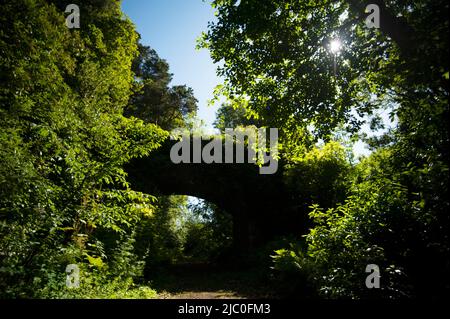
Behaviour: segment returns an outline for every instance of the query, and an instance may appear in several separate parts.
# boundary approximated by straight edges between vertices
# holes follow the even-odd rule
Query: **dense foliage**
[[[184,85],[180,85],[169,87],[172,76],[169,72],[169,67],[166,61],[160,58],[156,52],[149,47],[138,44],[139,55],[133,62],[132,69],[136,77],[136,91],[132,96],[125,110],[125,114],[134,116],[147,122],[156,124],[162,128],[168,130],[184,127],[191,121],[197,110],[197,102],[192,89]]]
[[[132,256],[127,256],[125,244],[132,240],[132,227],[144,216],[153,213],[153,197],[132,191],[129,187],[122,165],[131,158],[146,155],[165,138],[166,133],[154,125],[145,125],[140,119],[123,117],[122,110],[127,105],[134,82],[131,64],[137,53],[137,35],[131,22],[123,17],[118,3],[114,1],[93,1],[82,7],[84,28],[70,29],[65,26],[64,11],[66,4],[57,1],[26,0],[3,2],[2,9],[0,44],[1,103],[0,228],[0,292],[2,296],[19,297],[45,296],[60,297],[75,294],[79,296],[126,296],[134,275],[118,270],[124,263],[133,264]],[[78,264],[82,273],[80,280],[88,282],[93,291],[65,291],[65,269],[68,264]],[[97,229],[117,234],[115,245],[106,254],[103,243],[96,237]],[[103,289],[97,281],[115,286],[110,295],[106,291],[95,293],[95,289]]]
[[[175,263],[220,263],[227,258],[237,269],[245,256],[266,275],[276,293],[297,297],[342,298],[370,298],[441,297],[448,294],[450,268],[448,178],[449,139],[448,134],[448,3],[444,1],[369,1],[380,7],[381,28],[367,28],[364,1],[232,0],[213,0],[218,16],[200,40],[199,45],[209,49],[225,82],[216,88],[217,101],[222,94],[227,99],[218,110],[215,125],[222,135],[227,127],[277,127],[280,131],[280,153],[279,186],[289,194],[275,194],[269,210],[259,215],[268,220],[245,224],[247,210],[259,209],[242,204],[230,214],[216,204],[179,195],[146,194],[133,190],[124,167],[138,157],[152,157],[174,128],[196,128],[197,101],[191,88],[182,85],[172,86],[168,63],[150,47],[143,45],[131,21],[122,14],[118,0],[86,0],[81,7],[82,27],[70,29],[65,24],[66,0],[8,0],[1,3],[0,40],[0,298],[151,298],[158,295],[150,285]],[[305,231],[270,243],[251,253],[240,250],[233,231],[247,228],[248,236],[258,236],[256,225],[277,225],[287,216],[303,221]],[[368,289],[365,284],[367,264],[379,265],[381,273],[381,289]],[[66,266],[76,264],[80,271],[80,288],[72,289],[66,286]],[[351,154],[352,142],[363,139],[371,148],[371,155],[357,159]],[[384,126],[383,112],[391,117],[391,127],[374,136],[365,127],[376,130]],[[258,195],[260,184],[248,191],[238,199]],[[331,52],[330,41],[340,39],[341,50]],[[245,175],[234,177],[237,185],[221,185],[238,189]],[[271,198],[256,198],[250,203],[270,202]]]
[[[370,1],[380,7],[381,29],[369,29],[365,23],[365,2],[358,1],[216,0],[212,5],[217,9],[218,21],[212,24],[201,40],[201,45],[210,49],[214,60],[223,62],[218,72],[225,77],[225,84],[216,90],[232,100],[245,100],[246,111],[266,125],[281,128],[286,160],[293,167],[288,172],[287,182],[298,186],[299,200],[311,206],[310,216],[315,223],[306,237],[307,248],[279,250],[274,259],[281,266],[287,259],[314,284],[322,296],[358,298],[377,295],[386,298],[406,296],[441,296],[448,291],[449,252],[448,175],[448,53],[448,3],[444,1]],[[350,170],[343,157],[333,163],[320,158],[329,152],[327,144],[322,150],[311,150],[316,139],[333,140],[342,129],[357,137],[362,124],[380,109],[393,110],[390,115],[398,124],[380,137],[367,139],[374,153]],[[378,262],[384,275],[381,292],[365,289],[365,265]],[[343,48],[338,52],[330,52],[330,41],[340,39]],[[380,124],[379,118],[372,118],[372,128]],[[305,147],[296,146],[293,138]]]

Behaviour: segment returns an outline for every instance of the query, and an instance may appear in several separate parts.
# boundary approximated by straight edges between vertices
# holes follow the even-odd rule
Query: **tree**
[[[154,123],[167,130],[186,126],[189,118],[195,116],[198,106],[193,90],[185,85],[169,86],[173,76],[169,72],[169,66],[167,62],[159,57],[156,51],[147,46],[144,46],[138,43],[139,54],[133,62],[132,68],[135,74],[136,80],[137,91],[132,97],[126,109],[125,113],[128,117],[132,115],[143,120],[148,123]]]
[[[108,266],[107,257],[114,259],[114,254],[105,256],[95,230],[102,229],[119,234],[125,243],[132,239],[130,227],[144,215],[152,214],[154,200],[152,196],[132,191],[129,187],[122,165],[132,158],[146,155],[158,146],[168,135],[155,125],[145,125],[141,120],[125,118],[122,113],[130,97],[133,81],[131,66],[137,52],[136,45],[137,35],[131,22],[123,18],[118,1],[85,1],[82,7],[82,23],[79,29],[68,29],[65,24],[64,5],[61,1],[21,0],[2,2],[0,22],[0,72],[1,76],[0,95],[0,239],[0,294],[5,297],[22,297],[45,296],[50,297],[95,295],[98,281],[102,281],[106,292],[109,284],[116,285],[107,273],[114,268],[113,262]],[[71,263],[79,264],[86,290],[69,292],[65,287],[64,268]],[[128,279],[122,278],[122,293],[131,285]]]
[[[226,128],[235,128],[239,126],[245,126],[254,125],[258,126],[256,120],[248,118],[246,110],[243,106],[239,105],[234,105],[230,103],[223,103],[216,113],[216,119],[214,123],[215,128],[219,129],[222,134],[224,133]]]
[[[305,128],[312,123],[316,137],[328,138],[332,130],[344,122],[350,131],[356,131],[361,123],[353,114],[371,114],[373,110],[393,100],[402,105],[398,112],[400,116],[403,111],[410,108],[406,104],[417,100],[444,101],[448,93],[448,46],[446,9],[449,5],[444,1],[423,1],[419,3],[411,1],[375,1],[381,8],[382,26],[379,30],[367,28],[365,24],[365,3],[361,1],[333,1],[327,0],[310,2],[282,0],[246,1],[220,0],[212,2],[218,13],[218,21],[211,24],[207,33],[203,37],[202,45],[210,50],[214,62],[224,61],[223,66],[218,69],[219,74],[225,77],[225,84],[220,91],[232,99],[241,96],[249,98],[248,108],[269,125],[285,129],[293,125]],[[448,114],[448,105],[421,106],[425,113],[438,107],[435,123],[441,128],[443,115]],[[334,54],[330,51],[329,42],[338,38],[342,43],[342,50]],[[336,72],[333,67],[333,59],[336,59]]]

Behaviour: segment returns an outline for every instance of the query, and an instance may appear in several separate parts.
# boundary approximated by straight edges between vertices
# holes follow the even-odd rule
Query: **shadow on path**
[[[236,270],[221,266],[204,263],[180,263],[166,268],[151,280],[151,287],[158,291],[160,298],[193,299],[218,299],[241,298],[274,298],[269,295],[270,290],[268,287],[267,282],[260,273],[250,270]]]

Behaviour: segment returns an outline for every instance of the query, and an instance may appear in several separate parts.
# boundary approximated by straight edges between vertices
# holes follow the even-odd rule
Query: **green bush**
[[[312,205],[309,215],[314,224],[306,236],[306,249],[301,250],[293,247],[276,251],[274,258],[274,268],[282,273],[288,280],[309,282],[316,288],[318,295],[327,298],[377,298],[394,299],[419,296],[421,292],[428,291],[429,297],[442,295],[446,288],[445,274],[449,264],[445,264],[446,247],[442,231],[444,225],[439,224],[439,210],[430,209],[423,198],[405,185],[405,171],[397,172],[393,162],[392,149],[384,148],[374,153],[355,167],[355,172],[348,196],[344,203],[325,209],[316,204]],[[381,274],[381,289],[368,289],[365,284],[365,280],[368,275],[365,271],[367,264],[375,264],[379,266]],[[413,179],[418,179],[428,173],[422,170],[407,171],[408,176],[413,175]],[[445,170],[445,165],[438,169]],[[435,228],[437,232],[429,232]]]
[[[317,297],[315,284],[313,276],[314,274],[314,263],[305,254],[300,246],[291,243],[288,248],[277,249],[271,257],[273,262],[272,270],[273,282],[273,287],[278,293],[288,297],[307,298],[312,298]]]

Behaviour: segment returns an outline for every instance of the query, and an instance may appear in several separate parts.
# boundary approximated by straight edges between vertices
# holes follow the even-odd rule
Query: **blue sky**
[[[157,51],[158,55],[169,63],[170,71],[173,75],[172,85],[185,84],[193,89],[196,97],[199,101],[199,108],[198,117],[205,121],[206,127],[211,127],[215,117],[216,107],[208,107],[207,100],[213,97],[212,93],[215,86],[223,81],[216,74],[216,67],[213,63],[206,49],[196,50],[196,39],[200,36],[202,31],[206,31],[208,22],[214,20],[214,12],[208,1],[198,0],[122,0],[122,11],[135,23],[137,31],[141,34],[141,42],[145,45],[149,45]]]

